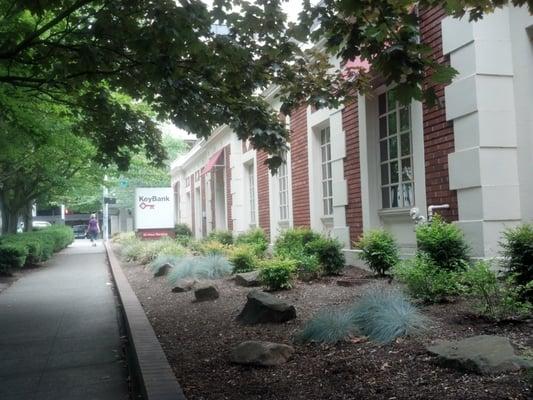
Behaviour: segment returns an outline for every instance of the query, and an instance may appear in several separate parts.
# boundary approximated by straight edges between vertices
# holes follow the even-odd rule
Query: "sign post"
[[[174,237],[174,197],[172,187],[161,187],[159,188],[136,188],[135,193],[135,230],[140,238],[145,239],[157,239],[163,237]]]

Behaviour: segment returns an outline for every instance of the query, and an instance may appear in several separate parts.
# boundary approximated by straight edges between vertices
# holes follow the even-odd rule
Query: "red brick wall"
[[[258,151],[256,156],[257,160],[256,172],[257,174],[258,220],[259,226],[264,230],[268,237],[270,237],[270,214],[269,191],[269,171],[268,167],[265,163],[268,157],[267,153],[262,151]]]
[[[426,190],[427,205],[450,204],[450,210],[442,210],[441,214],[450,220],[458,220],[458,209],[456,192],[449,189],[448,154],[454,151],[454,141],[453,124],[445,120],[444,93],[444,85],[439,85],[434,87],[443,107],[430,109],[424,104],[423,109],[424,139],[425,154]],[[441,21],[446,15],[443,9],[437,8],[420,10],[421,26],[421,40],[433,48],[432,54],[440,63],[449,63],[448,57],[444,57],[442,53],[442,38]],[[425,85],[430,84],[427,79]]]
[[[307,106],[303,105],[298,108],[291,113],[290,125],[291,135],[291,164],[293,215],[293,225],[296,227],[310,227],[310,213],[309,180],[308,147],[307,138]]]
[[[233,231],[232,205],[231,180],[231,167],[230,163],[231,157],[231,150],[230,145],[226,145],[224,153],[224,162],[226,174],[225,186],[227,210],[227,224],[228,230]]]
[[[346,207],[346,223],[350,230],[350,238],[351,242],[357,241],[363,230],[361,192],[360,161],[358,107],[357,100],[349,104],[342,110],[342,122],[345,133],[346,149],[346,157],[344,161],[344,176],[347,181],[348,195],[348,204]]]
[[[191,229],[194,235],[195,231],[195,203],[194,199],[195,195],[194,182],[194,172],[190,177],[190,190],[191,208],[190,213],[191,211]]]
[[[207,228],[206,223],[207,223],[206,212],[206,188],[205,175],[201,175],[200,182],[201,197],[202,217],[202,236],[206,236],[207,232]]]

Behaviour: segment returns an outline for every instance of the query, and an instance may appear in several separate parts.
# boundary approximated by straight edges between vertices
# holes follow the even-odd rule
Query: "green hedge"
[[[67,226],[56,226],[31,232],[0,236],[0,271],[4,272],[22,267],[39,263],[47,260],[56,252],[68,246],[74,239],[74,235],[72,229]]]

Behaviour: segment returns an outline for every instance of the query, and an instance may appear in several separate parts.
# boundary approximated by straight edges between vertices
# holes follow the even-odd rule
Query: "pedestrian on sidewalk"
[[[98,221],[95,214],[91,214],[90,220],[89,220],[87,228],[87,233],[92,243],[92,246],[96,246],[96,242],[94,241],[97,239],[99,232],[100,234],[100,229]]]

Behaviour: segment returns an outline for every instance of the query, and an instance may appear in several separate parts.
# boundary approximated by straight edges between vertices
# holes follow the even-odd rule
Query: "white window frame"
[[[415,190],[412,128],[411,112],[410,105],[406,106],[401,105],[395,98],[394,90],[388,90],[378,96],[378,149],[380,193],[381,210],[409,209],[415,205]]]
[[[277,176],[278,181],[279,203],[279,222],[285,222],[289,220],[289,192],[288,171],[288,167],[286,159],[286,155],[283,162],[278,169]]]
[[[331,217],[333,214],[333,187],[332,170],[331,147],[331,136],[330,127],[326,126],[319,130],[320,155],[321,159],[321,191],[322,195],[321,200],[322,217]]]
[[[248,188],[249,206],[249,210],[250,226],[256,226],[257,222],[256,204],[255,171],[255,165],[252,161],[246,168],[248,177]]]

